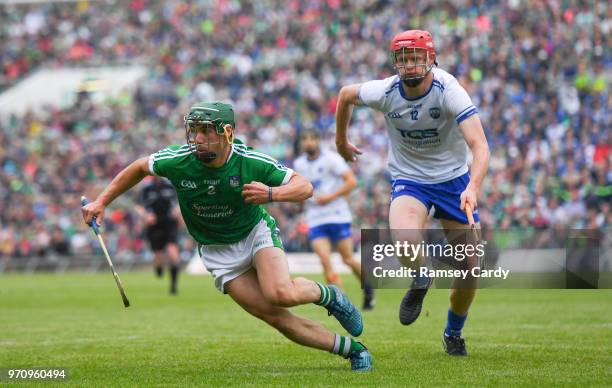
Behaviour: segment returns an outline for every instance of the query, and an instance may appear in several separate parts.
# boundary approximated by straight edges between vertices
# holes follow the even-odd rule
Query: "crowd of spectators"
[[[183,143],[182,117],[192,102],[213,99],[232,101],[237,113],[237,135],[248,144],[291,165],[297,153],[296,143],[302,128],[316,128],[326,135],[327,143],[333,149],[334,115],[338,90],[345,84],[392,76],[387,49],[394,33],[415,27],[433,32],[440,67],[455,75],[477,105],[492,151],[491,165],[479,201],[481,220],[494,228],[608,228],[612,220],[611,117],[612,96],[609,91],[612,65],[612,8],[604,1],[496,1],[478,0],[394,2],[366,0],[252,1],[222,0],[193,3],[185,1],[102,1],[24,5],[0,5],[0,92],[39,68],[138,64],[148,66],[148,75],[135,91],[97,103],[84,92],[72,107],[46,106],[19,116],[0,116],[0,257],[89,253],[97,246],[81,221],[79,199],[82,192],[94,197],[127,163],[171,143]],[[366,152],[353,167],[361,183],[351,198],[355,229],[386,227],[390,187],[385,169],[387,138],[382,115],[367,109],[356,109],[350,131],[351,140]],[[132,210],[137,190],[112,204],[105,221],[108,243],[115,253],[130,257],[148,252],[141,236],[142,222]],[[282,229],[286,247],[291,250],[305,249],[306,227],[292,204],[275,204],[269,208]],[[191,248],[185,237],[183,247]]]

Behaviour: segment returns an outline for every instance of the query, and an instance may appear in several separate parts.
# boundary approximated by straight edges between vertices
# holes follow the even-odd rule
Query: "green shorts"
[[[280,232],[273,217],[267,216],[258,223],[244,239],[232,244],[206,245],[200,245],[198,251],[205,267],[212,275],[214,279],[216,287],[223,293],[227,293],[224,286],[228,282],[238,277],[252,268],[252,261],[255,254],[261,249],[269,247],[277,247],[284,250],[280,236]]]

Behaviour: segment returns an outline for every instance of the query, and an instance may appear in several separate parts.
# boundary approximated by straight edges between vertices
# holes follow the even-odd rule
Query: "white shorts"
[[[223,293],[227,293],[224,286],[228,282],[236,278],[246,272],[253,267],[252,262],[254,256],[260,249],[270,247],[276,247],[283,249],[279,231],[273,218],[270,216],[267,223],[265,219],[260,220],[246,237],[238,242],[231,244],[209,245],[199,245],[199,253],[205,267],[212,275],[214,279],[216,287]]]

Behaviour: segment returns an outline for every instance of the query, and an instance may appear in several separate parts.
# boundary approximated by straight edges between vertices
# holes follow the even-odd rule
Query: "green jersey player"
[[[206,102],[193,105],[185,119],[187,144],[167,147],[150,156],[136,160],[118,174],[95,201],[81,208],[86,223],[103,221],[105,208],[117,197],[128,190],[149,174],[167,177],[176,190],[181,213],[190,234],[198,243],[200,255],[206,267],[213,275],[216,287],[223,293],[227,293],[248,313],[268,323],[294,342],[307,346],[332,352],[350,359],[353,371],[371,370],[372,359],[366,348],[351,337],[334,334],[318,323],[292,314],[287,308],[308,303],[314,303],[325,307],[352,336],[359,336],[363,328],[361,314],[342,292],[334,286],[328,286],[303,278],[291,278],[276,222],[261,205],[273,201],[301,202],[312,195],[313,188],[308,180],[264,154],[257,152],[234,140],[235,116],[231,105],[218,102]]]

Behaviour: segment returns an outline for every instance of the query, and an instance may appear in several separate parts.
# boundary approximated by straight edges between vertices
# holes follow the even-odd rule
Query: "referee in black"
[[[158,277],[162,277],[165,255],[169,258],[171,281],[170,294],[177,294],[177,283],[179,268],[179,251],[177,243],[178,221],[179,217],[176,202],[176,195],[175,190],[171,184],[164,178],[154,176],[146,185],[143,189],[141,195],[141,202],[144,208],[140,210],[147,226],[146,231],[146,236],[154,255],[154,263],[155,271]]]

